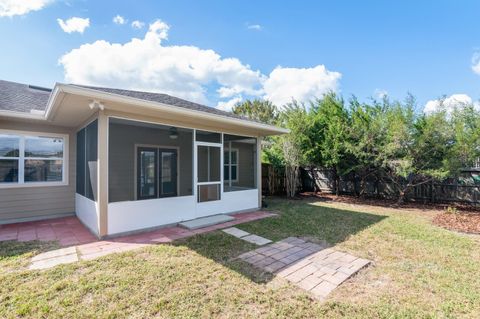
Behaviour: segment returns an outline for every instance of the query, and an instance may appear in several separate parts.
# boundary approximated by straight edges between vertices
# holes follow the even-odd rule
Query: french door
[[[178,169],[177,165],[178,153],[177,149],[150,147],[137,147],[137,200],[164,197],[178,196],[177,188],[178,184]]]

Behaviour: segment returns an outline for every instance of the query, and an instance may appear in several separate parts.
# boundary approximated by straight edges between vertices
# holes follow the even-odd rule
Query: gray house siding
[[[17,187],[13,188],[0,188],[0,224],[3,224],[15,222],[51,218],[68,215],[73,215],[75,212],[75,157],[76,146],[75,135],[72,130],[64,128],[51,126],[39,125],[29,123],[0,120],[0,128],[6,130],[27,131],[36,132],[69,134],[69,142],[68,185],[64,186]]]

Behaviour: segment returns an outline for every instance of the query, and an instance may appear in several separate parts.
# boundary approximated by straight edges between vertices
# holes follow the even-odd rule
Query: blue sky
[[[52,87],[55,82],[81,82],[85,84],[113,86],[164,92],[227,109],[235,102],[245,98],[266,97],[281,103],[290,97],[305,100],[328,90],[336,90],[347,98],[353,94],[363,100],[386,91],[392,98],[403,99],[408,91],[416,96],[420,106],[443,95],[458,96],[460,100],[479,99],[480,74],[476,53],[480,48],[478,23],[480,16],[480,1],[470,1],[236,1],[98,1],[26,0],[25,8],[12,7],[12,0],[0,0],[0,31],[3,41],[0,63],[0,79]],[[65,32],[56,19],[63,19],[64,25],[73,17],[90,20],[82,32]],[[145,24],[142,28],[132,28],[131,23],[136,20]],[[118,15],[124,18],[124,24],[114,23],[112,19]],[[46,2],[44,6],[32,9],[31,2]],[[151,39],[146,40],[152,24]],[[136,37],[140,43],[131,42]],[[58,63],[65,56],[64,63]]]

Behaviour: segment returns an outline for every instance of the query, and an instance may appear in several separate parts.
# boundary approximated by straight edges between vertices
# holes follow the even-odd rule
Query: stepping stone
[[[79,256],[71,254],[73,255],[68,255],[56,257],[48,259],[40,260],[32,263],[29,268],[31,270],[37,270],[50,268],[61,264],[66,264],[76,262],[78,261],[78,257]]]
[[[241,239],[254,244],[261,246],[272,242],[272,241],[263,237],[256,235],[252,234],[247,236],[241,238]]]
[[[37,270],[51,268],[58,265],[62,264],[66,264],[76,262],[79,260],[76,252],[75,247],[70,247],[74,249],[60,249],[35,256],[32,260],[32,264],[29,267],[30,270]]]
[[[264,246],[243,254],[238,257],[252,265],[265,271],[272,273],[289,281],[295,285],[311,293],[319,300],[324,300],[330,292],[363,268],[369,265],[371,261],[329,248],[327,244],[323,245],[314,244],[298,238],[287,238],[278,242],[267,245],[265,245],[269,240],[256,235],[250,235],[240,238]]]
[[[213,215],[215,216],[211,216],[194,219],[192,220],[179,223],[179,225],[185,228],[192,230],[206,227],[223,223],[231,221],[235,219],[234,217],[227,215]]]
[[[242,230],[235,227],[232,227],[224,229],[222,231],[235,237],[240,238],[250,235],[251,234],[247,232]]]
[[[33,262],[58,257],[67,255],[76,254],[76,247],[70,247],[66,248],[58,249],[39,254],[35,256],[30,260]]]

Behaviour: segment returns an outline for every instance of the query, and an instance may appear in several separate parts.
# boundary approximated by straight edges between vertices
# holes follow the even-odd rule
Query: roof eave
[[[192,110],[158,102],[148,101],[132,97],[106,92],[96,90],[67,84],[57,83],[52,94],[53,98],[49,99],[48,117],[52,112],[53,107],[57,95],[61,92],[85,96],[100,99],[108,100],[121,103],[126,103],[158,110],[163,110],[180,115],[189,116],[195,116],[196,118],[200,118],[214,120],[221,120],[225,122],[237,125],[240,123],[242,126],[264,131],[269,133],[265,135],[285,134],[290,132],[290,130],[270,125],[236,118],[203,112],[202,111]]]

